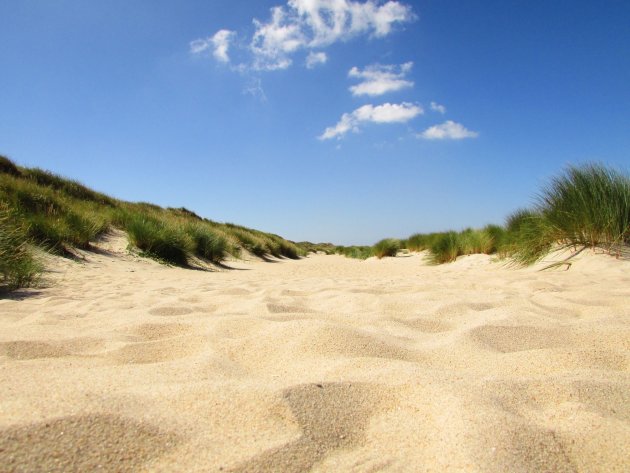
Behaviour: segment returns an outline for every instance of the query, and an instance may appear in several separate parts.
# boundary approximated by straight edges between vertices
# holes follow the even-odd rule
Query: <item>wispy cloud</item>
[[[362,70],[354,66],[348,73],[349,77],[363,80],[358,84],[350,87],[349,89],[354,96],[368,95],[369,96],[377,96],[407,88],[413,87],[414,83],[404,78],[413,66],[413,62],[408,62],[398,66],[394,65],[371,65]]]
[[[441,124],[433,126],[427,129],[423,132],[417,135],[420,138],[431,140],[459,140],[467,138],[477,138],[478,133],[467,129],[461,124],[449,120]]]
[[[446,113],[446,108],[445,106],[432,101],[430,104],[430,106],[431,110],[444,114]]]
[[[307,69],[312,69],[319,65],[325,64],[328,58],[326,52],[310,52],[307,57],[305,62]]]
[[[231,40],[235,37],[235,32],[223,29],[217,32],[211,37],[195,40],[190,43],[190,51],[194,54],[199,54],[211,48],[213,49],[213,55],[217,61],[225,63],[229,62],[230,60],[228,53]]]
[[[375,123],[379,124],[390,123],[404,123],[425,112],[420,105],[404,102],[400,104],[395,104],[387,103],[376,106],[368,104],[356,109],[351,113],[344,113],[336,126],[328,127],[319,138],[321,140],[326,140],[334,138],[340,138],[350,131],[358,132],[362,123]]]
[[[368,0],[364,2],[349,0],[289,0],[286,5],[272,7],[270,11],[270,19],[266,21],[253,20],[255,30],[249,42],[248,51],[251,57],[247,62],[250,68],[256,70],[275,70],[288,68],[292,63],[292,55],[301,50],[321,49],[335,43],[363,35],[379,38],[389,35],[397,24],[412,21],[415,17],[411,7],[398,1]],[[210,47],[211,38],[191,41],[191,51],[196,54]],[[216,60],[225,62],[229,59],[227,53],[227,42],[225,49],[221,49],[215,43],[211,43],[214,47]],[[220,30],[213,37],[230,30]],[[230,35],[226,40],[232,40]]]

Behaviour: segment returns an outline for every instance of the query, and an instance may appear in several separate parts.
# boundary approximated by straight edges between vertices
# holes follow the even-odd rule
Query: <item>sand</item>
[[[427,471],[480,472],[630,472],[630,262],[587,251],[575,257],[571,269],[509,268],[487,256],[470,256],[440,267],[428,266],[420,253],[363,262],[336,256],[314,255],[298,261],[233,261],[230,270],[202,271],[168,267],[127,253],[123,234],[114,234],[99,243],[97,252],[82,253],[83,260],[49,258],[53,271],[47,275],[45,287],[22,291],[0,301],[0,471],[325,472]]]

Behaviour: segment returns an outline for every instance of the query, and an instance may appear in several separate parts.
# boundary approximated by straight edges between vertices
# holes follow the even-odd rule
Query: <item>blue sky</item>
[[[122,199],[189,208],[204,216],[277,233],[293,240],[329,241],[341,244],[371,244],[380,238],[503,222],[511,211],[529,204],[540,186],[568,165],[594,160],[627,170],[630,158],[630,1],[377,1],[325,0],[259,1],[65,0],[47,1],[0,2],[0,151],[22,165],[43,167]]]

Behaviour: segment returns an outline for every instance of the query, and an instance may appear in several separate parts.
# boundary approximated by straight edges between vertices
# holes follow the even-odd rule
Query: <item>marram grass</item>
[[[24,231],[17,223],[6,205],[0,204],[0,291],[5,290],[10,290],[22,287],[27,287],[33,285],[38,279],[42,271],[42,265],[34,258]]]
[[[599,164],[588,164],[580,167],[571,166],[561,175],[552,179],[538,196],[536,204],[533,208],[516,212],[508,220],[508,251],[516,262],[523,264],[530,264],[541,259],[553,248],[569,248],[600,247],[612,253],[621,252],[622,247],[630,242],[630,176]]]
[[[373,247],[372,252],[378,259],[382,259],[384,257],[394,257],[401,248],[401,244],[400,240],[395,239],[391,238],[387,238],[379,241]]]

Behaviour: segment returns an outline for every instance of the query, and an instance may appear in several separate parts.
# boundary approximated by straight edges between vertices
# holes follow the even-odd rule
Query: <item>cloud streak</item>
[[[358,108],[350,113],[344,113],[338,123],[334,126],[326,128],[324,132],[318,138],[321,140],[326,140],[334,138],[341,138],[350,131],[359,132],[361,124],[368,123],[384,124],[387,123],[406,123],[424,112],[421,106],[410,103],[404,102],[400,104],[395,104],[387,103],[376,106],[368,104]]]
[[[413,66],[413,62],[408,62],[399,66],[393,65],[371,65],[362,70],[354,66],[347,75],[352,78],[362,79],[360,83],[349,88],[353,96],[360,96],[364,95],[371,96],[377,96],[407,88],[413,87],[414,83],[404,78]]]
[[[430,106],[431,110],[444,114],[446,113],[446,108],[445,106],[432,101],[430,104]]]

